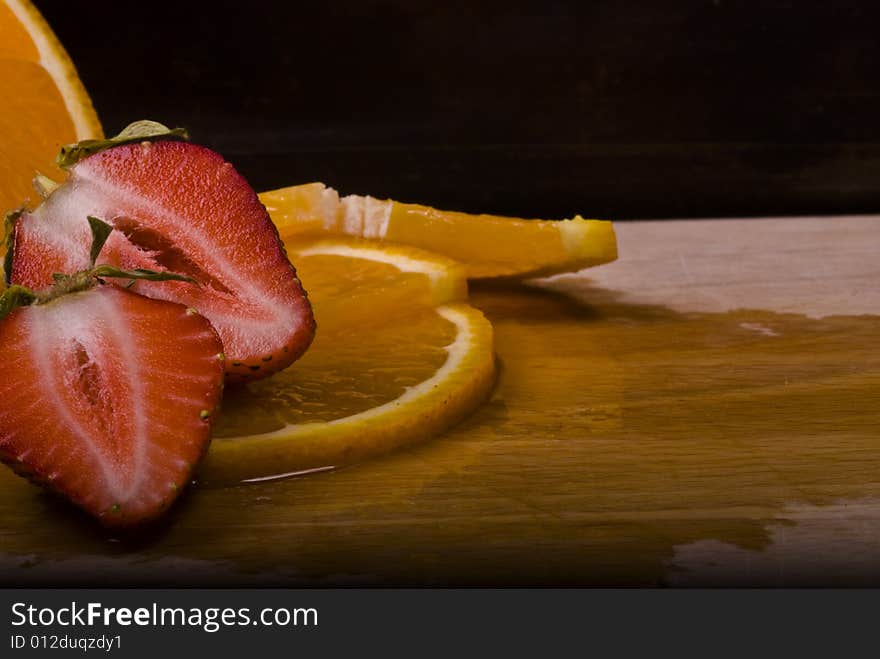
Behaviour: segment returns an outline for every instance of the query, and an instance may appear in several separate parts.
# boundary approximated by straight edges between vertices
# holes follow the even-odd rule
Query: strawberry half
[[[109,526],[128,526],[145,522],[161,514],[187,485],[209,442],[213,413],[221,398],[224,376],[221,341],[208,320],[181,304],[150,299],[108,284],[67,294],[30,306],[15,308],[0,324],[0,357],[5,367],[0,384],[0,458],[20,474],[57,491]]]
[[[101,260],[127,270],[139,268],[182,273],[199,282],[199,287],[176,281],[135,285],[133,290],[153,298],[178,302],[196,309],[211,321],[223,341],[228,379],[249,380],[264,377],[290,365],[308,348],[316,329],[310,305],[267,212],[248,183],[220,155],[208,149],[170,138],[180,137],[159,124],[159,130],[98,142],[82,143],[62,152],[71,176],[53,191],[35,211],[22,213],[13,226],[14,253],[6,280],[33,288],[51,285],[53,273],[78,271],[88,266],[90,235],[82,218],[95,215],[117,228],[108,239]]]

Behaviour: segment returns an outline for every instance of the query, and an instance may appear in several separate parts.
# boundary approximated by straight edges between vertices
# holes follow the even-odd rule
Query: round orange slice
[[[336,239],[287,245],[313,306],[319,330],[309,351],[292,367],[265,380],[227,390],[210,449],[201,470],[201,479],[209,483],[257,480],[340,466],[436,435],[449,428],[486,399],[494,381],[493,329],[481,312],[464,303],[466,284],[461,266],[448,259],[407,247],[389,246],[363,241]]]

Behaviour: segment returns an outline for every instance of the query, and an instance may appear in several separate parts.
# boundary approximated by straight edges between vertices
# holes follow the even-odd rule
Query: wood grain
[[[222,488],[194,488],[161,529],[141,538],[109,538],[68,507],[4,471],[0,476],[0,576],[5,584],[521,585],[674,584],[867,585],[880,583],[880,347],[877,249],[880,245],[880,217],[622,223],[618,228],[622,259],[615,264],[526,286],[473,287],[472,299],[494,323],[501,376],[491,401],[453,431],[424,445],[345,469],[290,480]]]

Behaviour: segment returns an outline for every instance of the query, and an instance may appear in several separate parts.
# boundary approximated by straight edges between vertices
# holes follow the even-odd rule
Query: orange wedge
[[[579,217],[559,221],[533,220],[439,210],[425,206],[354,195],[339,197],[336,191],[318,182],[261,193],[260,198],[268,209],[282,236],[290,238],[321,233],[338,233],[408,245],[442,254],[464,264],[469,278],[528,277],[572,271],[613,261],[617,258],[616,239],[611,222],[585,219]]]
[[[37,170],[59,181],[64,175],[53,163],[61,145],[87,138],[102,137],[102,130],[89,97],[64,49],[36,8],[26,0],[0,0],[0,96],[4,100],[0,106],[0,212],[20,205],[27,199],[37,201],[31,182]]]

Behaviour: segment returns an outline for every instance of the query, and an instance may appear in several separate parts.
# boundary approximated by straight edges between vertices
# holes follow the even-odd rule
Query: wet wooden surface
[[[221,488],[194,488],[162,528],[136,540],[108,537],[68,507],[5,471],[0,472],[0,577],[5,584],[518,585],[756,585],[880,584],[880,349],[880,261],[880,217],[620,223],[621,262],[527,287],[473,287],[472,299],[494,323],[501,374],[492,400],[452,432],[418,447],[351,467],[291,480]]]

